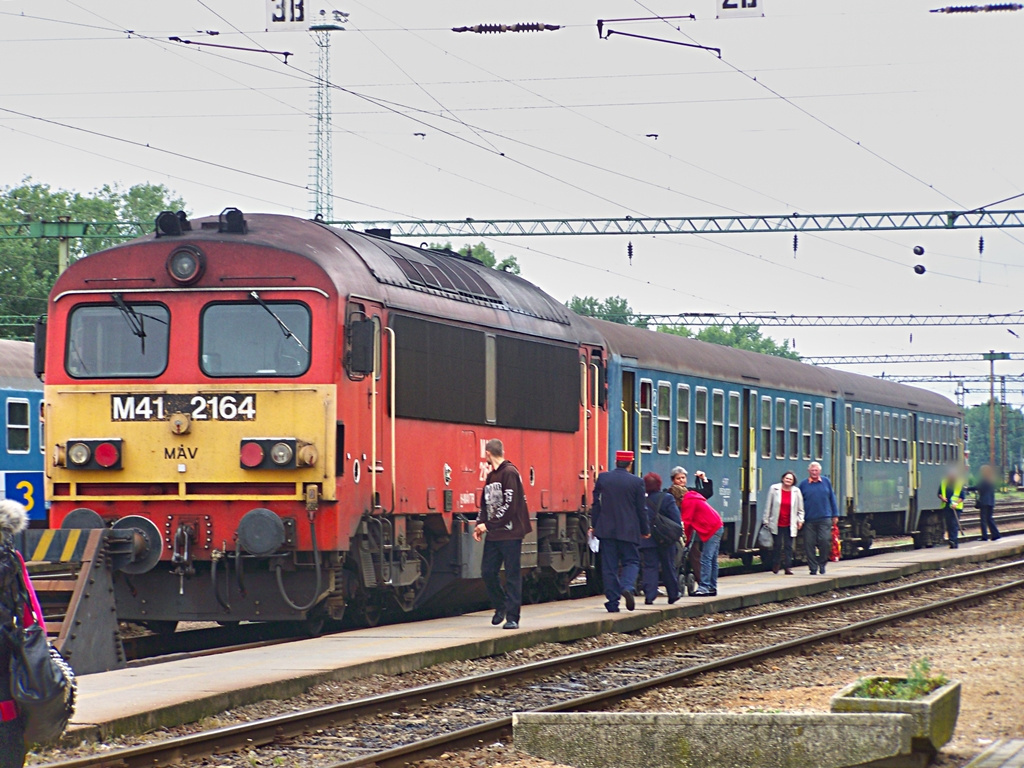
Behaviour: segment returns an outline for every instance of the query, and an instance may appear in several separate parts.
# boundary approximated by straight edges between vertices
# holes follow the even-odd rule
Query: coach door
[[[755,549],[755,536],[758,526],[758,517],[757,500],[759,488],[758,449],[758,420],[757,416],[758,394],[756,390],[744,389],[742,416],[743,431],[741,437],[741,489],[742,493],[741,522],[737,545],[739,551]]]
[[[622,374],[622,394],[619,414],[610,414],[609,419],[617,417],[621,420],[622,430],[622,442],[621,449],[635,452],[636,460],[634,464],[635,471],[639,471],[640,463],[640,455],[636,439],[637,435],[636,402],[636,372],[624,370]]]
[[[919,531],[920,521],[920,515],[918,493],[919,486],[918,465],[918,432],[919,428],[917,414],[911,414],[909,418],[910,433],[909,439],[908,486],[907,519],[906,532]]]

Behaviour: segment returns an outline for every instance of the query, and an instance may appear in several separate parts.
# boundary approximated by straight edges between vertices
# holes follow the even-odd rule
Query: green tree
[[[969,442],[966,449],[970,452],[969,465],[972,476],[977,477],[981,466],[990,462],[990,442],[989,403],[966,408],[964,415],[964,420],[969,432]],[[1006,424],[1007,459],[1002,462],[1011,472],[1015,465],[1019,466],[1024,456],[1024,417],[1021,412],[1007,405],[1006,410]],[[995,413],[997,448],[1002,449],[1001,431],[1001,408],[997,402]]]
[[[795,360],[799,360],[800,356],[789,346],[789,341],[785,340],[781,344],[770,337],[763,335],[758,324],[738,324],[728,328],[717,326],[708,326],[695,334],[688,328],[681,326],[659,326],[659,331],[696,339],[707,342]]]
[[[574,295],[566,304],[569,309],[577,314],[589,317],[593,317],[622,324],[645,328],[649,325],[647,318],[634,312],[626,299],[619,296],[614,296],[601,299],[591,296],[578,296]]]
[[[497,255],[481,241],[475,245],[468,245],[458,249],[457,253],[474,258],[483,263],[487,267],[517,275],[521,275],[521,269],[517,259],[514,255],[510,255],[499,261]],[[453,251],[450,241],[442,245],[434,243],[428,246],[431,250]]]
[[[87,194],[50,187],[26,177],[19,185],[0,188],[0,223],[20,223],[28,221],[55,221],[64,215],[75,221],[105,221],[109,222],[154,221],[159,211],[184,209],[185,203],[162,185],[139,184],[126,189],[107,185]],[[58,266],[58,244],[56,240],[13,240],[0,240],[0,315],[31,318],[45,313],[48,294],[57,276]],[[71,242],[71,260],[112,246],[119,241],[115,238],[103,239],[86,239]],[[31,336],[31,326],[9,321],[0,322],[0,338],[26,338]]]

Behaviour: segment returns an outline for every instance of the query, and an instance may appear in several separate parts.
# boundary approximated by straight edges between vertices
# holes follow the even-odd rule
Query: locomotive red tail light
[[[259,442],[251,441],[243,442],[240,451],[240,462],[243,467],[248,468],[255,468],[260,466],[263,462],[265,454],[264,450]]]
[[[122,441],[119,437],[105,439],[73,439],[63,446],[59,444],[55,447],[53,460],[55,466],[65,466],[70,469],[79,470],[117,470],[122,469]]]
[[[120,457],[120,452],[118,447],[114,444],[110,442],[103,442],[96,446],[94,453],[94,457],[97,464],[104,468],[110,468],[117,464]]]

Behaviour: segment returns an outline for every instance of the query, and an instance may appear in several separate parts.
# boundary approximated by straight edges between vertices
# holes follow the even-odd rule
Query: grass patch
[[[885,678],[881,677],[869,680],[862,680],[858,686],[852,693],[852,697],[909,701],[925,697],[936,689],[948,683],[948,678],[942,674],[932,674],[931,665],[927,659],[923,658],[916,662],[912,663],[909,675],[905,678]]]

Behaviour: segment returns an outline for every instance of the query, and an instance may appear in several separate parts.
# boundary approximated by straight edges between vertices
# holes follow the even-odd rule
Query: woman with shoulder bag
[[[792,575],[792,558],[793,542],[803,525],[804,519],[804,507],[802,494],[796,482],[796,475],[791,471],[785,471],[782,476],[780,483],[773,484],[769,489],[767,510],[764,520],[774,538],[774,544],[772,562],[772,571],[777,574],[782,566],[786,575]]]
[[[21,768],[24,764],[26,748],[24,740],[24,723],[12,698],[10,672],[11,648],[7,633],[14,627],[14,618],[19,602],[21,566],[14,549],[13,536],[27,528],[28,518],[24,506],[9,500],[1,500],[0,505],[0,626],[6,631],[0,631],[0,768]]]
[[[653,604],[658,594],[659,581],[663,579],[667,592],[669,605],[679,601],[680,592],[676,567],[676,542],[659,541],[655,534],[649,538],[641,541],[640,550],[642,567],[641,578],[646,604]],[[649,473],[643,477],[647,498],[647,512],[653,533],[655,517],[660,515],[673,522],[681,528],[681,518],[680,513],[671,493],[661,491],[662,483],[661,477],[655,473]]]

